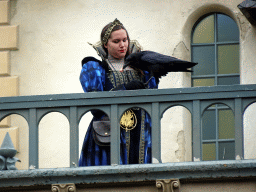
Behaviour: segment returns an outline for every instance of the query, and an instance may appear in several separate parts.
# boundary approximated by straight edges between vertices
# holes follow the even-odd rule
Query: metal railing
[[[243,158],[243,114],[245,110],[251,103],[256,102],[256,85],[233,85],[231,86],[222,86],[204,87],[149,90],[120,91],[114,92],[98,92],[70,94],[29,96],[7,97],[0,98],[0,121],[4,118],[12,114],[18,114],[22,116],[27,120],[29,128],[29,138],[34,138],[29,140],[29,166],[33,165],[38,169],[38,125],[41,119],[47,114],[51,112],[60,112],[66,116],[70,125],[70,167],[73,167],[78,161],[78,129],[79,121],[85,113],[93,109],[98,109],[103,111],[111,118],[111,164],[119,165],[120,153],[120,148],[119,141],[120,137],[119,120],[124,112],[131,107],[140,107],[147,111],[151,117],[152,123],[152,157],[161,163],[160,136],[160,121],[163,113],[172,106],[182,106],[186,108],[190,111],[192,119],[193,158],[200,159],[201,146],[199,141],[201,140],[201,121],[203,112],[210,106],[217,103],[225,104],[234,112],[235,120],[235,155]]]

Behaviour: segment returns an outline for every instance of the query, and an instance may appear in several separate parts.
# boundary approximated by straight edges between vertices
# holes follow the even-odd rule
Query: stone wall
[[[1,0],[0,3],[0,97],[4,97],[15,96],[19,95],[19,80],[17,75],[11,75],[11,66],[10,53],[18,49],[18,25],[10,25],[10,0]],[[18,134],[19,130],[18,127],[12,127],[10,123],[10,117],[6,117],[3,121],[0,122],[0,146],[7,131],[9,132],[13,142],[16,149],[18,149]]]

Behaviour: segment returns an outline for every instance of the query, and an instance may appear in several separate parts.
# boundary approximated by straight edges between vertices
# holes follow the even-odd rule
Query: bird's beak
[[[124,70],[128,65],[126,63],[123,67]]]
[[[130,62],[125,62],[124,66],[123,64],[123,69],[124,69],[129,66]]]

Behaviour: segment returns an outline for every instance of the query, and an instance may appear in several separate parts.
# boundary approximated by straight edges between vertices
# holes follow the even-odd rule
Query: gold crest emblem
[[[125,129],[126,131],[126,132],[131,130],[135,128],[137,124],[137,118],[134,112],[130,109],[128,110],[123,114],[121,118],[120,123],[121,128]]]

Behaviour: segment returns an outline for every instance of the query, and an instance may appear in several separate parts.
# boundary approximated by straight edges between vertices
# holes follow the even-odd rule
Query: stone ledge
[[[155,164],[131,165],[103,166],[71,168],[40,169],[7,171],[0,171],[0,189],[6,187],[15,187],[43,185],[48,185],[60,183],[73,183],[77,185],[84,185],[118,183],[155,181],[158,179],[166,179],[175,178],[182,181],[197,180],[216,180],[233,179],[256,178],[256,160],[228,160],[226,161],[214,161],[192,162],[175,163]]]

